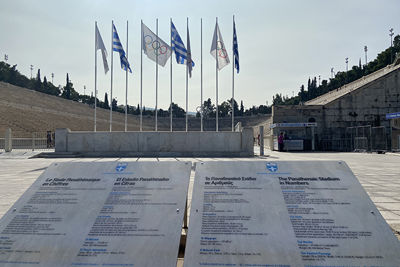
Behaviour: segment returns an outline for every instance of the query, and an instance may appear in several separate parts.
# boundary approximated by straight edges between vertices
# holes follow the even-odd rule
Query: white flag
[[[171,49],[169,45],[162,40],[155,34],[146,26],[142,23],[142,31],[143,49],[148,58],[156,62],[158,62],[159,65],[164,66],[168,60],[171,55]]]
[[[101,36],[96,23],[96,31],[95,35],[96,51],[100,49],[102,54],[103,64],[105,73],[107,73],[109,69],[107,59],[107,52],[105,47]]]
[[[217,60],[217,66],[218,70],[220,70],[224,67],[230,63],[227,51],[226,50],[217,22],[216,24],[213,39],[210,52],[213,57],[218,59]]]

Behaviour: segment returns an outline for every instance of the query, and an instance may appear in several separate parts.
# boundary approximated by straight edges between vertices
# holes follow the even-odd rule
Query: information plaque
[[[81,266],[161,266],[176,267],[177,258],[191,167],[191,162],[108,162],[94,163],[72,162],[70,163],[54,163],[45,171],[0,220],[0,266],[44,266],[48,267]]]
[[[315,267],[389,267],[400,266],[400,249],[399,242],[354,175],[344,162],[320,161],[300,162],[296,161],[254,162],[205,162],[196,165],[195,183],[190,214],[189,229],[184,263],[184,267],[209,266],[233,266],[284,267],[294,266]]]

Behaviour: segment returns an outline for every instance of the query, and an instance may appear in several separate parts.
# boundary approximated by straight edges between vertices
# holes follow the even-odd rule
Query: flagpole
[[[201,107],[201,114],[200,112],[201,118],[201,132],[203,132],[203,99],[203,46],[202,37],[203,39],[202,32],[202,17],[201,20]]]
[[[112,98],[113,80],[113,22],[112,20],[111,34],[112,32],[111,41],[111,82],[110,97],[111,101],[110,102],[110,133],[112,130]]]
[[[231,102],[232,114],[232,133],[234,130],[234,69],[235,65],[234,52],[234,39],[232,39],[232,73],[232,98]],[[233,32],[234,30],[234,14],[233,16]]]
[[[187,133],[188,131],[188,71],[189,69],[188,64],[192,64],[187,62],[186,63],[186,127],[185,129]],[[187,36],[188,34],[188,16],[187,18]],[[187,41],[187,46],[188,44],[188,39]]]
[[[96,115],[97,110],[96,105],[97,107],[97,34],[97,20],[95,23],[95,81],[94,85],[95,95],[95,100],[94,105],[95,103],[94,112],[94,132],[96,132],[96,119],[97,113]]]
[[[170,132],[174,131],[173,130],[173,124],[172,126],[173,121],[173,117],[172,102],[172,70],[173,66],[172,65],[172,52],[173,54],[172,47],[172,18],[170,18],[170,43],[171,51],[170,68]]]
[[[127,130],[127,120],[128,106],[127,102],[128,94],[128,64],[126,67],[126,93],[125,110],[125,133]],[[127,32],[126,49],[126,56],[127,62],[129,62],[128,59],[128,20],[127,22]]]
[[[220,131],[219,130],[218,123],[218,33],[217,29],[218,25],[218,18],[216,18],[216,28],[217,34],[215,43],[216,47],[216,57],[215,55],[216,63],[216,132]]]
[[[143,22],[141,19],[141,50],[140,55],[141,53],[140,64],[141,62],[140,68],[141,72],[140,73],[140,131],[142,131],[142,98],[143,80]]]
[[[155,112],[155,131],[158,131],[157,113],[158,95],[158,55],[159,51],[155,50],[156,52],[156,95]],[[158,40],[158,17],[156,20],[156,30],[157,42]]]

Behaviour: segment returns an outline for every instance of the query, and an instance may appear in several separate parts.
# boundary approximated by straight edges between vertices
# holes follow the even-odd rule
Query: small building
[[[306,123],[279,123],[271,124],[269,127],[279,134],[282,133],[284,134],[284,150],[289,151],[304,151],[315,150],[315,128],[318,124],[314,122],[310,122]],[[273,141],[273,149],[278,151],[278,143],[277,136],[274,136]]]
[[[311,134],[311,129],[295,128],[287,129],[287,139],[302,139],[306,142],[311,139],[315,140],[315,150],[322,150],[351,151],[357,150],[375,151],[395,149],[399,147],[398,142],[393,139],[392,128],[398,129],[395,123],[390,124],[390,121],[385,114],[400,112],[400,64],[393,64],[337,89],[320,96],[301,105],[292,106],[284,105],[273,106],[270,124],[275,125],[291,123],[316,123],[315,130]],[[281,128],[275,127],[271,129],[271,136],[278,136]],[[312,134],[312,138],[308,136]]]

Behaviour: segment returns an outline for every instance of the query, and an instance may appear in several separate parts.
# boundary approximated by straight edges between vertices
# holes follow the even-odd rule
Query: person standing
[[[47,131],[47,139],[46,137],[47,141],[47,148],[51,148],[52,139],[51,136],[51,131]]]
[[[279,152],[283,152],[284,144],[284,139],[283,132],[280,132],[280,134],[278,138],[278,148]]]

